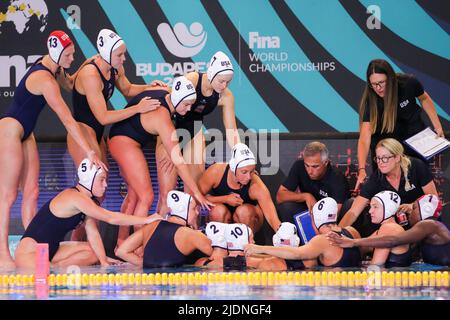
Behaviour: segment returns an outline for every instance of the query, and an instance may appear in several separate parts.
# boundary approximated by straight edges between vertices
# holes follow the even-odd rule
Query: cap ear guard
[[[59,65],[60,59],[64,50],[69,46],[73,44],[70,38],[65,32],[58,30],[56,30],[51,33],[48,38],[47,42],[47,46],[50,58],[57,64]]]
[[[430,218],[439,218],[441,214],[442,208],[442,203],[439,198],[438,196],[431,194],[427,194],[425,195],[424,195],[418,199],[418,207],[420,215],[421,220],[424,220]]]

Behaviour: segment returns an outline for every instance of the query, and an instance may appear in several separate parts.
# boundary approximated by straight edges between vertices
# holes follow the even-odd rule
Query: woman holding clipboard
[[[367,69],[367,83],[360,104],[360,134],[358,142],[358,178],[356,183],[355,190],[359,190],[359,186],[367,178],[366,161],[370,150],[372,155],[375,155],[375,147],[380,140],[387,138],[393,138],[401,142],[427,128],[421,117],[422,109],[423,108],[431,121],[435,131],[439,137],[444,137],[443,129],[432,100],[421,84],[414,76],[403,74],[396,74],[390,64],[386,60],[377,59],[370,62]],[[411,155],[418,156],[406,147],[405,151]],[[415,102],[417,97],[421,103],[422,108]],[[376,168],[376,164],[372,162],[373,168]]]

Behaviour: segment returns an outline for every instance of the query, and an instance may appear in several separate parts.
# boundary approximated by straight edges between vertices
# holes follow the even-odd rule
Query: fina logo
[[[205,46],[207,39],[207,34],[204,30],[202,24],[195,22],[190,25],[189,30],[184,23],[176,23],[172,31],[171,25],[164,23],[158,24],[157,31],[161,39],[169,52],[175,56],[182,58],[188,58],[197,55]]]

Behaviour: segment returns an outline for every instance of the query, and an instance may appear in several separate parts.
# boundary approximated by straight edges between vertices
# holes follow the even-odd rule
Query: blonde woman
[[[359,221],[355,226],[363,237],[370,235],[377,228],[368,221],[364,221],[364,218],[368,218],[366,207],[373,196],[379,192],[386,190],[396,192],[400,197],[402,201],[400,209],[408,213],[412,212],[414,202],[419,198],[425,194],[438,194],[430,171],[427,165],[421,160],[411,157],[405,156],[402,144],[396,140],[391,138],[380,140],[376,147],[376,155],[373,160],[377,163],[378,169],[372,173],[368,180],[361,188],[360,194],[355,199],[350,209],[346,212],[339,225],[342,227],[353,225],[358,218]],[[361,215],[365,210],[365,216]]]
[[[386,60],[377,59],[370,62],[367,69],[367,83],[360,104],[360,134],[358,142],[358,177],[355,189],[359,190],[360,184],[366,179],[366,162],[370,148],[371,155],[375,155],[375,147],[379,141],[385,138],[394,138],[401,142],[422,130],[426,127],[421,117],[423,107],[439,137],[444,137],[442,126],[431,98],[417,79],[413,75],[396,74],[390,64]],[[416,102],[416,97],[420,102],[422,109]],[[374,171],[377,166],[373,163]]]

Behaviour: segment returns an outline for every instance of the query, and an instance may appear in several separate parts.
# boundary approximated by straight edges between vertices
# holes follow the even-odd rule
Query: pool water
[[[219,270],[210,270],[193,267],[170,269],[160,269],[144,270],[127,264],[107,268],[95,267],[74,267],[52,271],[47,285],[34,286],[34,279],[29,275],[20,275],[19,269],[14,273],[3,273],[0,277],[0,300],[32,300],[37,299],[60,300],[215,300],[450,300],[448,272],[449,268],[429,265],[421,263],[416,263],[407,268],[380,269],[375,271],[372,267],[360,269],[333,269],[319,268],[311,271],[291,272],[260,272],[253,270],[246,272],[223,272]]]

